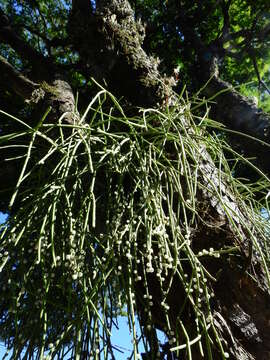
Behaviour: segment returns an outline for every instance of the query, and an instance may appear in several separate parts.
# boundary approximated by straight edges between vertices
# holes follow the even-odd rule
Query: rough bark
[[[80,55],[86,65],[86,73],[92,73],[98,81],[105,80],[110,90],[118,96],[124,95],[133,105],[146,106],[152,106],[158,102],[162,103],[166,103],[170,97],[171,93],[171,86],[174,82],[174,80],[161,75],[158,70],[159,60],[146,54],[142,47],[142,43],[144,38],[144,28],[142,24],[134,21],[134,14],[129,2],[125,0],[117,1],[97,1],[96,13],[91,15],[84,11],[83,1],[75,0],[73,4],[69,25],[69,33],[72,39],[74,46]]]
[[[270,116],[262,111],[253,101],[242,95],[228,83],[220,78],[218,72],[218,67],[215,63],[211,73],[209,70],[209,78],[211,75],[211,79],[207,84],[204,90],[204,92],[208,98],[214,98],[213,111],[213,117],[220,122],[224,124],[227,128],[249,136],[249,138],[241,135],[235,136],[234,142],[244,150],[247,156],[256,157],[255,164],[265,172],[270,173],[270,163],[268,155],[270,147],[250,138],[252,137],[270,145]]]
[[[21,97],[25,102],[26,106],[33,108],[31,118],[26,120],[30,126],[36,126],[44,114],[49,110],[47,117],[45,121],[52,123],[57,123],[61,117],[63,123],[67,123],[74,124],[78,119],[75,109],[75,100],[72,89],[66,81],[57,79],[53,81],[49,84],[44,81],[38,84],[30,80],[8,63],[4,58],[0,57],[0,68],[4,75],[0,81],[1,86],[8,84],[7,88]],[[18,170],[22,165],[20,160],[10,161],[8,159],[18,156],[16,149],[5,148],[1,150],[0,163],[0,190],[1,194],[0,211],[7,212],[9,209],[8,203],[13,190],[16,185],[18,174]],[[10,125],[6,123],[7,118],[0,113],[0,124],[2,132],[8,134]]]
[[[269,115],[265,113],[251,100],[237,92],[231,85],[221,79],[217,76],[213,76],[205,90],[205,93],[210,97],[215,97],[215,101],[217,101],[217,105],[215,106],[217,115],[219,120],[231,129],[250,135],[265,142],[270,142],[270,134],[269,130],[270,126],[270,119]]]
[[[222,31],[215,39],[208,43],[204,42],[194,29],[189,23],[195,20],[190,18],[188,13],[184,7],[177,4],[177,2],[172,2],[168,9],[171,13],[171,25],[180,28],[188,45],[195,50],[197,58],[194,62],[198,75],[196,80],[199,87],[203,88],[203,93],[207,99],[212,99],[211,107],[212,111],[210,114],[213,118],[226,126],[229,130],[233,130],[270,144],[270,116],[264,112],[250,99],[242,95],[230,84],[222,79],[219,74],[219,68],[218,64],[223,61],[226,55],[228,55],[225,43],[233,37],[247,36],[247,30],[240,30],[239,32],[231,33],[229,15],[229,10],[232,2],[221,3],[223,10],[224,22]],[[237,151],[243,150],[248,157],[256,158],[255,162],[258,167],[264,172],[270,173],[270,165],[268,157],[269,146],[263,145],[247,137],[239,135],[230,135],[232,140],[232,146],[237,146]],[[257,36],[263,41],[267,41],[269,29],[269,25],[266,25]],[[213,8],[209,10],[210,14],[219,4],[213,3]],[[179,8],[175,17],[172,14]]]
[[[237,257],[225,257],[221,259],[206,259],[202,263],[215,280],[212,285],[215,296],[211,303],[214,316],[214,323],[225,348],[231,359],[240,360],[253,360],[262,358],[269,359],[270,351],[269,341],[270,331],[269,319],[270,314],[268,286],[265,281],[263,268],[251,254],[251,245],[249,237],[243,234],[241,241],[236,235],[228,219],[228,215],[220,205],[220,199],[213,195],[211,183],[217,187],[221,187],[222,199],[226,204],[227,210],[231,211],[231,216],[237,218],[237,213],[243,211],[238,207],[237,200],[230,194],[229,185],[225,182],[218,183],[218,173],[209,156],[200,163],[202,184],[210,191],[200,191],[197,197],[198,210],[202,217],[197,229],[191,236],[192,246],[194,253],[198,253],[204,249],[208,249],[212,247],[217,250],[238,244],[241,250]],[[185,299],[186,294],[176,275],[167,298],[167,302],[170,307],[169,315],[174,333],[178,332],[176,321],[182,304],[180,299]],[[153,298],[154,305],[152,314],[156,327],[166,332],[161,303],[162,297],[156,275],[148,275],[149,292]],[[190,325],[194,315],[187,305],[186,310],[181,315],[181,319],[191,335],[194,330]],[[202,355],[195,345],[192,349],[192,359],[201,359]],[[222,358],[219,350],[214,346],[211,351],[214,359]],[[144,321],[144,306],[142,302],[141,316]],[[143,288],[137,287],[138,294],[143,294]],[[183,343],[183,335],[179,334],[179,342]],[[185,352],[181,352],[179,359],[185,358]],[[239,223],[239,232],[245,231]],[[246,271],[250,272],[254,277],[249,276]],[[206,344],[202,343],[205,347],[203,352],[206,352]],[[168,339],[172,337],[167,333]],[[172,348],[171,344],[168,349]]]
[[[229,257],[213,260],[205,260],[205,268],[217,279],[213,284],[215,295],[212,305],[214,310],[214,322],[233,360],[270,359],[270,308],[269,310],[270,298],[265,281],[263,269],[250,254],[251,241],[240,223],[237,230],[242,234],[241,244],[230,223],[228,213],[237,219],[237,213],[243,212],[225,180],[219,178],[218,172],[202,145],[202,154],[200,162],[200,176],[203,187],[198,196],[201,221],[196,232],[192,233],[192,243],[195,252],[213,246],[216,250],[228,246],[240,246],[238,256],[233,261]],[[86,1],[74,0],[69,26],[69,31],[74,47],[78,51],[85,66],[85,73],[93,74],[99,80],[105,78],[111,91],[119,95],[125,95],[131,104],[146,106],[157,104],[169,104],[171,100],[171,87],[173,81],[160,74],[158,68],[158,60],[148,56],[142,48],[143,28],[139,22],[135,22],[133,12],[127,0],[97,1],[96,14],[89,14],[90,6]],[[71,88],[67,82],[56,77],[49,85],[40,85],[38,93],[31,93],[32,97],[37,94],[37,107],[41,101],[55,109],[53,116],[55,120],[64,113],[67,121],[74,121],[74,98]],[[243,110],[251,120],[250,125],[246,125],[247,131],[259,131],[265,139],[264,130],[253,125],[253,118],[259,116],[253,108],[247,108],[236,93],[230,91],[230,95],[224,95],[227,103],[233,102],[234,111],[228,112],[229,122],[244,126],[238,116],[243,117]],[[172,320],[177,318],[181,301],[186,296],[176,277],[168,297],[168,303],[170,307],[169,315]],[[157,316],[161,312],[159,291],[154,277],[150,274],[149,281],[154,301],[153,317],[156,327],[164,330],[164,318]],[[27,57],[34,55],[34,61],[43,62],[39,56],[18,46],[15,35],[6,27],[0,34],[1,39],[8,42],[19,53]],[[14,71],[10,71],[15,77],[14,87],[19,86],[18,93],[23,96],[29,93],[33,83]],[[220,197],[215,196],[211,185],[219,189]],[[226,205],[227,213],[220,205],[221,198]],[[252,272],[253,278],[245,274],[247,268]],[[193,359],[200,359],[202,355],[194,353]],[[218,350],[214,355],[216,360],[221,356]],[[219,83],[215,78],[217,86],[225,86],[223,82]],[[142,291],[138,285],[138,298]],[[189,318],[184,319],[188,328]],[[49,69],[45,60],[45,69]],[[143,320],[143,309],[140,314]]]
[[[221,336],[228,345],[231,358],[238,359],[256,359],[263,354],[269,354],[269,338],[270,332],[268,303],[270,298],[263,280],[264,278],[263,271],[259,264],[254,265],[253,260],[249,256],[250,240],[247,236],[243,236],[246,240],[241,243],[241,257],[234,262],[227,259],[214,262],[208,261],[205,265],[211,274],[221,273],[214,286],[216,294],[216,299],[213,304],[216,314],[215,320]],[[138,26],[134,21],[130,7],[127,1],[115,1],[111,2],[101,1],[97,3],[97,16],[101,16],[102,26],[97,29],[104,43],[109,42],[105,49],[112,48],[115,58],[114,62],[109,71],[114,80],[109,84],[114,84],[114,90],[121,91],[121,75],[123,70],[129,86],[123,90],[136,103],[146,104],[156,102],[162,103],[166,95],[166,90],[160,91],[159,83],[165,80],[158,72],[155,61],[153,71],[150,65],[154,61],[147,56],[141,48],[141,44]],[[221,248],[225,245],[232,246],[239,241],[229,223],[228,216],[220,206],[220,200],[213,196],[209,187],[209,180],[213,182],[217,187],[221,187],[222,199],[232,211],[232,215],[243,210],[239,209],[237,201],[233,195],[229,195],[229,186],[225,181],[220,185],[217,172],[209,156],[206,153],[200,163],[202,181],[209,190],[201,193],[200,201],[205,210],[201,210],[203,220],[207,223],[211,222],[211,227],[204,228],[203,221],[200,226],[201,230],[193,235],[194,248],[201,249],[208,248],[210,243]],[[168,298],[171,319],[176,319],[179,309],[179,299],[183,293],[176,279]],[[164,325],[162,318],[158,318],[156,314],[161,313],[160,304],[160,295],[156,286],[154,278],[150,277],[153,295],[155,302],[153,317],[156,318],[156,326],[162,329]],[[257,278],[262,280],[257,283],[245,274],[245,270],[249,266],[248,261],[251,261]],[[232,290],[232,297],[228,296],[228,288]],[[260,310],[256,310],[259,300]],[[243,231],[239,223],[239,232]],[[242,295],[247,291],[247,297]],[[134,98],[133,94],[140,94]],[[266,314],[265,319],[261,314]],[[120,69],[117,64],[121,64]]]

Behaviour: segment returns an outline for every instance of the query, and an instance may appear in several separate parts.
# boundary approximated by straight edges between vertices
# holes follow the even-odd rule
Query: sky
[[[112,332],[112,336],[111,340],[113,345],[117,347],[120,351],[115,351],[115,356],[117,360],[126,360],[132,353],[132,349],[133,347],[131,341],[132,338],[130,334],[127,322],[127,318],[122,316],[119,316],[118,321],[118,325],[119,329],[115,328],[114,328]],[[0,360],[2,359],[5,354],[6,350],[4,344],[0,343]],[[2,223],[6,220],[7,216],[7,215],[0,212],[0,224]],[[140,349],[141,352],[144,349]],[[9,357],[5,358],[9,360]]]
[[[0,212],[0,224],[4,222],[7,217],[7,215]]]
[[[2,359],[4,355],[6,350],[4,345],[0,343],[0,359]],[[5,220],[7,217],[8,216],[0,212],[0,224],[2,224]],[[7,357],[6,359],[8,359]]]
[[[119,349],[121,351],[115,351],[115,358],[118,360],[127,360],[128,357],[132,355],[132,350],[131,335],[130,335],[126,317],[121,316],[118,318],[118,322],[119,330],[115,328],[113,329],[112,334],[111,340],[112,344],[113,345]],[[0,359],[2,359],[5,353],[6,349],[4,345],[0,343]],[[142,347],[139,347],[139,349],[142,353],[143,351]],[[9,360],[9,357],[5,358]]]

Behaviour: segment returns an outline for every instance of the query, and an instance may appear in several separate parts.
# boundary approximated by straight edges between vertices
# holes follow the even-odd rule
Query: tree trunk
[[[206,258],[202,262],[211,277],[214,296],[211,302],[214,315],[212,320],[219,335],[223,340],[223,345],[232,360],[270,359],[270,298],[264,269],[252,251],[250,234],[239,220],[245,218],[248,225],[248,215],[235,196],[225,178],[220,179],[219,173],[209,155],[202,144],[199,166],[201,185],[197,198],[197,208],[201,219],[195,232],[191,232],[192,248],[195,254],[210,248],[216,250],[237,247],[237,257],[231,257],[225,254],[222,258]],[[137,106],[175,105],[172,90],[174,80],[158,73],[158,60],[147,55],[142,47],[144,32],[142,24],[136,22],[128,0],[96,1],[96,13],[89,16],[89,1],[74,0],[69,25],[69,33],[75,48],[79,52],[82,62],[86,64],[85,74],[94,73],[100,82],[104,77],[110,90],[117,95],[125,95],[130,104]],[[51,77],[51,66],[46,64],[51,82],[39,86],[10,69],[15,83],[11,85],[20,95],[31,100],[37,102],[37,108],[42,103],[45,107],[52,106],[51,116],[56,119],[63,115],[64,120],[74,123],[74,98],[70,85],[56,75]],[[248,134],[255,135],[259,133],[262,139],[269,139],[269,126],[266,118],[231,89],[218,97],[219,113],[226,114],[227,123],[236,130],[243,130],[244,126]],[[175,326],[183,300],[187,297],[179,278],[175,275],[167,300],[169,317],[174,326],[173,330],[183,344],[183,333]],[[157,279],[154,274],[148,274],[148,281],[154,304],[152,315],[156,327],[166,332],[170,340],[173,337],[164,326],[163,310],[161,304],[162,300]],[[211,96],[221,89],[228,89],[227,85],[215,76],[207,88],[207,92]],[[182,316],[185,327],[195,334],[191,326],[194,315],[188,308]],[[136,297],[141,300],[143,292],[142,284],[138,283]],[[213,349],[213,359],[222,358],[217,345]],[[198,349],[193,351],[192,359],[201,359],[202,356]],[[141,303],[140,318],[144,321],[143,303]],[[237,231],[233,227],[230,218],[233,218]],[[185,356],[186,350],[179,355],[179,359]],[[258,118],[260,122],[258,126],[254,120]],[[186,126],[189,127],[189,120],[185,119]],[[203,343],[205,353],[208,344]],[[6,176],[2,169],[1,178]],[[192,275],[187,268],[188,277]],[[4,59],[1,65],[6,66]]]
[[[241,250],[237,259],[232,261],[228,258],[205,261],[205,267],[216,279],[213,285],[215,295],[212,305],[215,310],[214,322],[233,359],[270,359],[270,312],[269,303],[270,299],[262,267],[251,254],[251,240],[242,225],[237,225],[240,233],[245,234],[240,244],[236,234],[230,223],[228,215],[220,205],[221,200],[226,203],[231,215],[237,222],[238,212],[244,213],[244,209],[239,209],[238,202],[230,192],[230,186],[225,181],[219,182],[218,173],[209,155],[202,149],[203,154],[201,158],[200,168],[202,182],[209,191],[201,191],[198,200],[200,204],[202,220],[198,230],[192,236],[192,242],[195,252],[207,249],[212,246],[219,248],[230,246],[240,245]],[[158,73],[157,60],[148,57],[141,47],[142,41],[142,26],[134,21],[134,16],[127,0],[121,1],[97,1],[96,20],[100,25],[95,27],[99,37],[94,49],[102,48],[106,54],[113,53],[113,62],[108,66],[106,62],[101,64],[109,67],[108,81],[112,91],[118,94],[125,93],[133,104],[145,106],[156,103],[163,104],[170,98],[172,102],[170,87],[174,81],[164,77]],[[183,290],[176,277],[168,297],[169,315],[172,320],[177,318],[181,303],[179,299],[184,298]],[[156,321],[156,327],[165,331],[163,319],[156,315],[163,312],[160,306],[161,300],[155,276],[151,274],[149,281],[154,301],[153,317]],[[230,114],[244,115],[243,110],[248,106],[234,91],[229,94],[222,94],[219,100],[226,102],[233,98],[235,105]],[[95,53],[92,45],[84,56],[89,60],[97,65],[91,54]],[[215,191],[209,185],[210,181],[219,189],[222,199],[216,198]],[[81,19],[85,17],[78,10],[76,14]],[[247,268],[251,271],[253,277],[246,275]],[[255,117],[256,111],[250,106],[250,110]],[[73,36],[80,36],[75,33],[76,25],[73,29]],[[246,125],[250,129],[255,128],[257,132],[256,126]],[[187,315],[186,324],[187,328],[189,319]],[[218,79],[214,79],[214,84],[218,83]],[[213,358],[219,358],[218,352]],[[121,81],[123,74],[126,81]],[[236,126],[242,122],[238,119]],[[211,226],[203,225],[210,222]],[[220,89],[216,87],[213,92]],[[199,352],[197,358],[201,358]],[[143,310],[141,315],[143,319]]]

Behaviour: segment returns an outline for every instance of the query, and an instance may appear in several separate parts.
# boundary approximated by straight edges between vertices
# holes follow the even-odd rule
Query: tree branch
[[[223,16],[223,27],[221,31],[221,36],[219,40],[223,42],[224,37],[229,33],[230,25],[229,9],[231,4],[231,0],[228,0],[226,3],[225,0],[224,0],[221,5],[222,12]]]
[[[266,37],[267,36],[270,34],[270,24],[267,24],[257,35],[257,36],[259,40],[259,41],[263,41]]]
[[[33,91],[38,87],[38,85],[27,78],[18,71],[10,64],[9,64],[7,60],[0,55],[0,70],[2,75],[1,76],[0,80],[2,84],[11,88],[17,94],[25,99],[30,99],[31,96]]]
[[[227,126],[228,128],[244,134],[246,134],[270,144],[270,116],[257,107],[253,102],[238,92],[228,83],[224,81],[217,76],[213,76],[204,91],[207,96],[213,99],[217,102],[212,106],[216,119]],[[270,174],[269,148],[261,145],[244,137],[238,136],[237,139],[238,144],[241,144],[241,148],[250,156],[256,156],[256,164],[269,174]]]
[[[74,48],[79,52],[81,60],[88,65],[88,73],[99,81],[105,79],[111,91],[118,96],[125,94],[126,98],[132,101],[133,104],[143,106],[154,105],[160,98],[160,94],[163,94],[164,102],[169,98],[168,94],[172,79],[166,78],[161,79],[158,69],[159,61],[152,57],[148,56],[142,48],[144,36],[144,27],[139,21],[135,21],[134,13],[128,1],[124,0],[118,1],[115,0],[111,1],[101,0],[96,2],[96,11],[94,16],[90,14],[86,16],[84,9],[83,1],[74,0],[69,25],[69,33],[73,43]],[[118,81],[124,77],[126,81]]]
[[[218,250],[223,248],[237,245],[239,252],[235,260],[229,258],[210,260],[206,259],[204,264],[209,274],[219,274],[213,287],[218,299],[213,304],[213,308],[222,315],[214,319],[220,326],[220,332],[229,343],[232,336],[225,333],[231,326],[233,334],[245,349],[245,343],[250,337],[258,346],[260,351],[269,349],[270,326],[269,321],[269,294],[264,294],[265,303],[263,309],[267,315],[266,319],[261,320],[261,315],[256,313],[255,309],[262,292],[263,283],[254,281],[254,276],[247,276],[239,263],[250,259],[250,253],[246,254],[251,242],[250,231],[246,236],[243,224],[248,223],[249,213],[239,205],[239,201],[233,194],[233,189],[223,177],[207,152],[198,135],[196,166],[191,166],[195,159],[192,156],[190,168],[199,173],[199,185],[196,191],[196,199],[200,223],[197,230],[191,233],[190,242],[195,255],[213,245]],[[85,61],[90,71],[95,75],[95,67],[99,71],[98,76],[103,74],[114,92],[126,95],[134,104],[147,105],[166,100],[166,95],[170,99],[170,90],[172,83],[158,71],[158,61],[148,56],[142,48],[143,26],[134,20],[134,14],[127,0],[97,0],[97,11],[94,17],[84,10],[91,3],[84,0],[74,0],[69,28],[74,46],[78,48],[81,59]],[[248,132],[257,126],[248,122],[253,119],[249,112],[245,113],[246,107],[239,94],[232,92],[216,75],[207,89],[211,96],[221,89],[224,93],[218,105],[223,111],[222,116],[231,106],[237,122],[246,123]],[[60,114],[74,115],[74,98],[71,87],[64,81],[59,80],[49,85],[43,86],[45,105],[50,104],[55,111],[53,115],[56,120]],[[181,306],[181,299],[187,299],[187,290],[183,289],[177,273],[166,297],[169,307],[168,314],[173,332],[178,333],[176,320]],[[160,311],[164,295],[158,292],[156,275],[149,273],[149,291],[153,296],[154,304],[152,317],[160,327],[166,331],[162,317],[163,310]],[[28,55],[26,55],[18,42],[18,38],[7,25],[0,29],[0,35],[5,28],[4,39],[14,43],[24,56],[30,56],[31,50],[37,57],[37,64],[42,65],[42,61],[32,48],[28,49]],[[183,121],[189,131],[192,132],[188,117],[179,108],[179,121]],[[234,359],[244,358],[235,353],[238,348],[238,344],[233,343],[229,349]],[[239,320],[244,319],[247,326],[253,330],[252,338],[248,332],[241,333],[243,325]],[[259,353],[252,346],[244,359],[254,359],[253,355]],[[248,300],[242,295],[241,286],[251,290]],[[255,275],[263,277],[263,269],[258,264]],[[233,287],[233,297],[226,296],[228,285]],[[179,170],[179,186],[186,184],[186,177],[182,178]],[[183,311],[183,320],[190,326],[190,317]],[[199,51],[207,50],[206,46],[200,44]],[[221,108],[223,96],[225,100],[225,109]],[[142,296],[146,283],[142,282]],[[256,331],[262,343],[257,342]],[[193,170],[188,174],[188,178],[193,175]],[[238,219],[238,214],[244,214],[240,218],[243,222]],[[145,314],[145,307],[140,310]],[[229,220],[235,218],[234,224]],[[67,117],[71,122],[75,119]],[[220,358],[220,352],[215,358]]]
[[[42,80],[47,79],[51,77],[55,70],[53,65],[48,58],[44,56],[36,50],[25,41],[18,36],[10,24],[11,23],[7,23],[0,26],[0,41],[9,45],[17,52],[20,57],[29,61],[33,66],[33,70],[34,77],[38,80]],[[4,16],[2,11],[1,10],[2,16]],[[8,19],[6,15],[5,16]]]
[[[238,92],[228,83],[219,78],[218,63],[220,53],[219,48],[215,48],[214,44],[205,45],[183,18],[185,35],[193,42],[199,56],[200,62],[202,81],[202,85],[211,78],[211,80],[204,89],[204,94],[208,97],[215,100],[215,104],[211,105],[215,115],[215,119],[226,125],[228,128],[258,139],[270,144],[270,116],[257,107],[253,102]],[[268,155],[269,148],[258,144],[254,144],[254,141],[248,141],[245,137],[237,136],[237,145],[241,144],[241,148],[250,156],[258,158],[255,164],[270,174],[270,163]]]

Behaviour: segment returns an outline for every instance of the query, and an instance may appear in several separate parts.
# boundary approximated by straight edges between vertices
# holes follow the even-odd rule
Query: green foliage
[[[9,112],[1,111],[0,150],[9,154],[5,160],[20,168],[20,174],[10,200],[10,217],[0,230],[0,335],[14,359],[63,358],[68,355],[76,360],[91,355],[95,360],[112,358],[111,330],[118,315],[126,311],[133,342],[133,359],[138,358],[138,344],[142,341],[146,352],[153,351],[155,329],[161,327],[166,332],[171,351],[181,358],[192,359],[195,349],[210,360],[216,348],[223,359],[228,356],[214,323],[212,309],[214,299],[213,286],[217,275],[206,270],[205,264],[214,263],[225,265],[238,264],[243,240],[250,238],[258,260],[263,264],[267,280],[270,285],[268,240],[270,223],[261,217],[262,207],[268,212],[269,178],[226,144],[225,129],[201,114],[195,117],[189,109],[201,110],[202,101],[195,99],[195,105],[181,98],[170,110],[141,109],[140,116],[128,117],[113,95],[101,88],[82,115],[74,125],[66,124],[62,118],[56,123],[48,123],[45,115],[37,124],[37,112],[17,99],[9,90],[1,90],[1,107]],[[135,17],[146,23],[146,36],[143,46],[146,52],[161,57],[160,71],[171,74],[176,66],[180,68],[180,85],[185,84],[193,93],[203,85],[202,68],[215,54],[219,58],[220,77],[240,87],[242,94],[256,96],[263,110],[270,110],[270,99],[264,86],[258,87],[258,74],[269,88],[269,37],[259,32],[270,24],[267,1],[232,0],[228,12],[231,35],[222,43],[222,36],[226,37],[226,17],[221,6],[230,2],[204,1],[180,1],[134,0]],[[16,34],[63,71],[68,82],[76,89],[89,83],[87,77],[92,69],[88,62],[83,65],[68,36],[71,1],[18,1],[4,0],[1,4]],[[209,246],[200,249],[193,243],[198,231],[219,228],[209,217],[209,198],[225,217],[235,240],[229,247],[209,237]],[[0,52],[14,67],[34,80],[34,62],[24,59],[9,46],[1,43]],[[253,185],[235,177],[237,166],[251,167],[261,178]],[[172,318],[170,309],[175,293],[181,294],[181,306],[176,317]],[[142,337],[138,338],[135,325],[136,315],[140,321]],[[155,318],[153,308],[158,309],[160,319]],[[152,358],[159,358],[156,348]],[[204,197],[207,192],[207,205]]]
[[[221,77],[236,86],[253,81],[255,89],[258,85],[258,80],[254,65],[255,58],[261,79],[270,87],[269,76],[269,33],[264,34],[263,30],[269,25],[269,6],[266,1],[248,1],[232,0],[228,9],[229,28],[226,41],[222,39],[224,28],[227,24],[222,8],[222,4],[230,3],[225,1],[217,4],[215,0],[199,1],[147,1],[135,0],[130,2],[134,9],[136,18],[141,19],[146,26],[146,37],[143,46],[147,53],[157,56],[161,59],[160,69],[168,74],[173,74],[173,69],[179,67],[180,86],[186,85],[190,91],[198,90],[207,79],[203,79],[200,73],[206,73],[201,68],[201,56],[204,51],[203,59],[210,58],[216,52],[220,60],[219,66]],[[15,26],[16,32],[34,48],[52,60],[54,64],[64,65],[70,82],[75,88],[84,84],[88,81],[85,67],[81,67],[80,59],[72,46],[67,33],[71,1],[18,1],[4,0],[1,7],[9,16],[11,21]],[[28,72],[32,70],[32,64],[28,61],[24,60],[8,46],[0,44],[0,52],[8,61],[19,69]],[[264,87],[260,86],[260,101],[264,102],[266,97]],[[269,105],[264,105],[267,110]]]
[[[194,124],[189,104],[180,99],[182,105],[164,112],[153,109],[142,110],[140,117],[130,118],[125,115],[120,105],[111,94],[102,89],[93,99],[77,124],[67,125],[60,120],[57,124],[44,123],[45,117],[33,128],[10,115],[1,113],[24,127],[20,132],[0,137],[1,147],[16,146],[16,140],[23,160],[21,174],[10,202],[11,217],[2,228],[1,241],[0,283],[2,296],[0,300],[0,334],[15,359],[50,359],[68,354],[73,358],[80,358],[86,352],[96,359],[109,359],[113,350],[110,335],[114,320],[126,305],[129,325],[133,338],[133,358],[138,359],[138,342],[143,341],[147,353],[152,339],[149,335],[157,327],[152,307],[158,307],[173,352],[190,360],[195,346],[210,359],[213,347],[219,347],[222,358],[228,357],[214,324],[212,310],[214,274],[209,273],[203,264],[211,259],[231,260],[239,254],[242,235],[238,229],[239,222],[253,241],[253,245],[265,264],[265,269],[269,283],[267,246],[263,250],[257,239],[267,243],[264,223],[260,216],[260,204],[253,200],[254,188],[250,189],[232,176],[222,150],[226,145],[218,136],[210,136],[204,128],[216,125],[205,117],[200,119],[199,125]],[[192,239],[201,225],[204,202],[202,198],[204,191],[210,192],[214,201],[220,201],[221,211],[225,211],[237,239],[233,247],[219,247],[216,241],[210,247],[196,251]],[[177,318],[172,319],[169,314],[171,293],[175,279],[179,282],[183,297]],[[203,166],[205,148],[209,151],[218,170],[213,178],[211,170],[207,178]],[[239,202],[241,213],[222,197],[223,181]],[[135,326],[135,317],[142,309],[146,309],[142,332],[143,340],[138,339]],[[269,182],[266,177],[260,184],[260,191],[269,189]],[[197,333],[189,333],[194,324]],[[203,345],[205,341],[209,345],[206,350]]]
[[[259,88],[254,86],[254,82],[252,82],[248,84],[242,84],[240,87],[240,91],[241,93],[249,98],[254,101],[254,105],[255,104],[265,112],[266,112],[270,113],[270,97],[268,93],[267,93],[265,89],[263,90],[262,86]]]
[[[222,6],[229,2],[217,3],[216,1],[209,0],[205,1],[174,1],[166,2],[150,1],[146,2],[134,1],[137,15],[146,21],[149,38],[145,44],[148,50],[160,56],[164,71],[171,72],[173,67],[180,66],[180,81],[188,85],[188,89],[200,88],[202,84],[197,77],[200,66],[202,52],[206,51],[204,58],[218,55],[220,62],[220,76],[234,85],[254,81],[254,88],[258,82],[257,75],[253,65],[253,58],[255,58],[261,78],[269,84],[269,77],[266,73],[269,69],[269,47],[270,39],[269,34],[263,35],[263,29],[269,27],[269,5],[265,1],[259,2],[235,0],[231,1],[228,10],[228,17],[226,21]],[[226,40],[221,39],[223,35],[227,36]],[[264,88],[260,90],[262,96]],[[194,71],[197,66],[198,72]],[[230,27],[225,30],[226,25]],[[204,49],[199,47],[204,45]]]
[[[35,49],[46,56],[50,56],[54,61],[59,62],[69,63],[74,60],[75,56],[69,47],[64,48],[60,42],[59,46],[51,48],[52,42],[56,39],[65,40],[67,36],[66,27],[68,19],[69,11],[71,7],[71,0],[61,1],[52,0],[48,1],[12,1],[6,0],[1,3],[2,8],[8,16],[10,21],[15,29],[17,35],[18,35]],[[23,64],[18,67],[29,71],[32,65],[30,62],[24,61],[12,50],[12,48],[1,43],[0,46],[0,52],[6,59],[8,54],[8,60],[11,64],[15,65]]]

